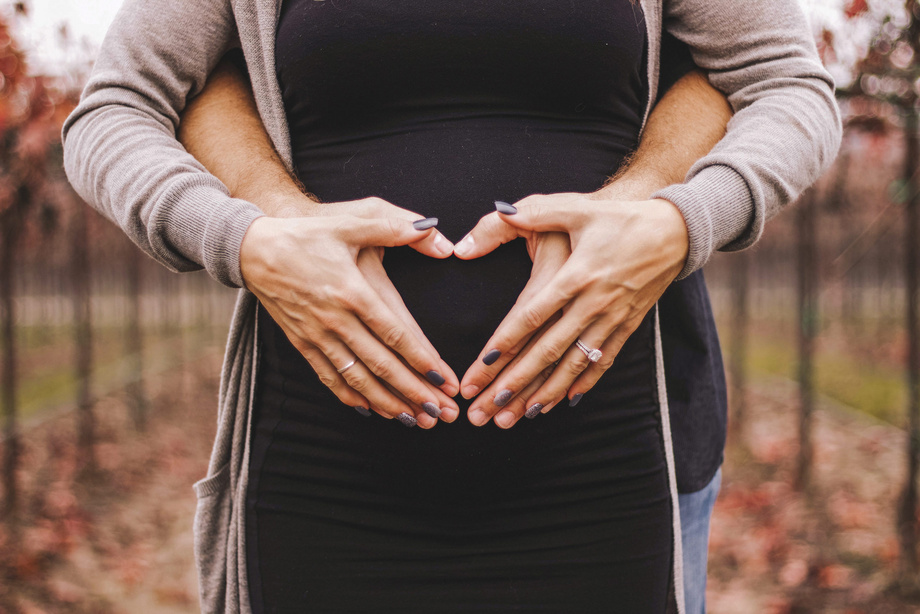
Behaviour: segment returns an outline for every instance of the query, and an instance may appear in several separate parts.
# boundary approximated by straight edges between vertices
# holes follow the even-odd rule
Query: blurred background
[[[920,217],[918,117],[920,110],[920,2],[913,0],[803,0],[822,57],[836,79],[846,130],[839,160],[814,188],[770,224],[758,246],[743,253],[718,254],[706,269],[730,379],[730,431],[722,489],[713,522],[708,599],[711,613],[767,612],[920,613],[917,476],[920,459],[920,270]],[[122,0],[0,0],[0,519],[0,613],[197,612],[197,591],[192,550],[193,482],[204,476],[215,427],[219,369],[235,293],[201,273],[174,275],[142,254],[113,226],[80,201],[62,174],[60,125],[75,104],[106,29]]]

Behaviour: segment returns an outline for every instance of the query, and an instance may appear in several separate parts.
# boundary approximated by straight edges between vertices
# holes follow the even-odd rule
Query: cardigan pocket
[[[230,466],[228,462],[214,474],[195,483],[193,487],[197,496],[197,504],[194,525],[194,546],[199,585],[199,595],[202,614],[222,613],[225,609],[227,578],[227,553],[231,507]]]

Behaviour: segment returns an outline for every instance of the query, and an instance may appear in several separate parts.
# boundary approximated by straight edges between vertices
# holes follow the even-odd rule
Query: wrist
[[[640,201],[648,200],[653,193],[669,185],[665,177],[652,168],[631,167],[621,175],[617,175],[600,189],[593,193],[599,199]]]
[[[677,205],[670,201],[662,198],[656,198],[646,201],[643,205],[654,218],[656,227],[660,229],[663,244],[671,255],[675,264],[679,266],[679,270],[683,269],[689,255],[689,231],[686,221]]]
[[[240,246],[240,256],[239,261],[243,287],[249,291],[253,291],[253,279],[259,264],[262,260],[263,249],[266,243],[271,244],[271,236],[274,219],[268,216],[262,216],[253,220],[243,236]]]

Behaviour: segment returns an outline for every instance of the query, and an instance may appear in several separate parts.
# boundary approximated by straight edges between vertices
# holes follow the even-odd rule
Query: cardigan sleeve
[[[708,72],[710,82],[726,95],[735,113],[722,140],[691,168],[683,184],[668,187],[652,195],[674,202],[684,216],[689,231],[690,253],[679,280],[703,266],[715,250],[739,250],[754,244],[761,235],[765,223],[820,177],[836,156],[842,137],[840,113],[834,97],[834,82],[819,59],[809,26],[798,0],[664,0],[664,28],[689,45],[695,63]]]
[[[63,126],[64,162],[68,179],[84,200],[122,229],[142,250],[175,272],[206,269],[211,276],[230,287],[244,287],[239,262],[241,240],[252,221],[263,214],[254,204],[231,198],[226,187],[185,151],[174,135],[186,101],[204,87],[207,76],[236,37],[235,23],[229,0],[127,0],[119,11],[101,47],[100,54],[78,104]]]

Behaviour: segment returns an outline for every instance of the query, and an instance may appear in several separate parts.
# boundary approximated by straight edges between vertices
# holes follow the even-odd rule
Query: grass
[[[73,403],[77,394],[77,381],[75,375],[73,333],[72,327],[59,327],[52,331],[18,330],[20,370],[20,377],[17,397],[20,418],[27,419],[37,417],[48,411]],[[118,328],[100,328],[93,331],[93,360],[92,389],[94,395],[104,394],[124,387],[130,376],[125,358],[123,330]],[[146,371],[158,371],[171,365],[178,353],[178,336],[165,337],[158,331],[145,331],[144,366]],[[184,331],[184,344],[185,360],[192,359],[201,352],[221,342],[213,331],[190,327]]]
[[[881,361],[873,361],[853,352],[822,348],[819,340],[815,354],[815,381],[818,392],[841,403],[886,422],[904,427],[907,398],[904,369]],[[750,334],[749,353],[749,367],[753,376],[760,374],[777,375],[798,380],[798,359],[796,341],[792,335],[777,335],[752,330]],[[727,330],[721,338],[727,339]]]

